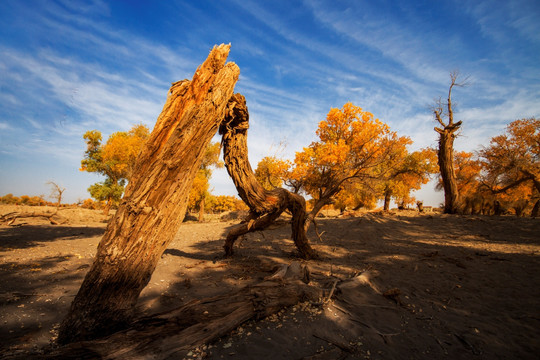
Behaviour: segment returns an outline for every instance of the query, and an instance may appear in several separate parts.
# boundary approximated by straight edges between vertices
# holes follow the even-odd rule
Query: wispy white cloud
[[[464,123],[463,136],[456,141],[456,146],[466,150],[486,140],[516,118],[540,115],[540,69],[529,53],[537,51],[539,38],[538,7],[534,1],[498,2],[458,2],[433,5],[439,10],[446,5],[448,26],[442,26],[407,2],[393,6],[390,11],[373,2],[309,1],[292,3],[287,1],[270,3],[243,1],[228,3],[169,3],[171,18],[164,19],[163,33],[158,35],[117,25],[122,14],[114,12],[120,5],[97,0],[88,2],[62,0],[45,4],[36,1],[32,10],[26,2],[14,2],[12,7],[25,14],[24,21],[12,20],[17,30],[27,37],[18,44],[5,40],[0,43],[0,100],[2,104],[0,126],[4,134],[0,142],[0,152],[30,156],[38,152],[77,165],[84,149],[81,137],[86,130],[95,128],[107,135],[113,131],[126,130],[134,123],[141,122],[151,126],[160,112],[170,82],[190,77],[216,39],[232,42],[231,60],[237,61],[242,71],[237,90],[246,96],[251,117],[248,142],[253,167],[264,156],[272,154],[277,144],[284,139],[289,143],[282,155],[288,158],[315,139],[315,130],[330,108],[351,101],[369,111],[403,135],[411,136],[417,148],[434,145],[436,136],[429,106],[437,96],[446,96],[449,71],[457,67],[474,79],[470,87],[455,92],[456,114]],[[215,171],[222,184],[230,183],[225,171]],[[516,37],[527,39],[528,48],[518,49]],[[451,23],[458,20],[469,29],[465,33]],[[28,141],[17,143],[10,138],[25,137]]]

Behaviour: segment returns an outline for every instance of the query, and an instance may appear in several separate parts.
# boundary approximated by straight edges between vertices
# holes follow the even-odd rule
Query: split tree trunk
[[[315,251],[311,248],[304,229],[304,225],[306,218],[306,212],[305,201],[303,197],[281,188],[266,191],[257,180],[248,159],[247,138],[247,131],[249,127],[249,115],[244,96],[236,93],[229,101],[225,117],[220,126],[219,132],[222,136],[222,143],[225,166],[235,185],[240,197],[249,207],[250,213],[247,219],[242,223],[232,228],[228,234],[224,247],[226,255],[232,255],[234,243],[238,237],[251,231],[261,230],[272,224],[287,208],[292,214],[292,237],[301,257],[308,259],[316,257]]]
[[[207,59],[196,71],[191,81],[186,80],[174,83],[153,131],[137,161],[133,177],[128,186],[123,200],[115,216],[109,224],[105,234],[98,247],[96,258],[71,306],[69,313],[61,325],[58,340],[60,344],[100,337],[117,331],[129,322],[140,293],[147,284],[161,255],[175,235],[185,215],[190,187],[202,160],[206,147],[215,133],[221,121],[239,75],[239,68],[233,63],[225,64],[231,45],[221,45],[214,47]]]

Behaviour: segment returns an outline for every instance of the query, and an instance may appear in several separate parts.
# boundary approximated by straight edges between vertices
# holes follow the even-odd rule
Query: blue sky
[[[450,71],[457,70],[470,77],[470,87],[455,89],[456,118],[463,121],[462,133],[455,143],[456,150],[473,151],[488,143],[490,138],[503,132],[506,125],[515,119],[540,116],[540,2],[535,0],[491,1],[340,1],[332,0],[310,1],[71,1],[1,0],[0,10],[0,194],[37,195],[50,193],[46,182],[52,180],[66,188],[66,201],[88,198],[87,187],[103,178],[78,171],[85,148],[82,136],[86,130],[97,129],[106,137],[113,132],[127,130],[138,122],[152,127],[165,101],[168,88],[172,82],[190,77],[215,44],[232,43],[229,59],[239,65],[242,74],[235,90],[246,96],[251,118],[248,146],[253,167],[266,154],[289,158],[313,141],[318,122],[324,118],[331,107],[340,107],[349,100],[371,112],[400,134],[410,136],[414,142],[412,149],[436,145],[435,121],[429,110],[435,99],[447,94]],[[215,194],[236,194],[225,170],[214,171],[212,182]],[[436,206],[443,198],[429,185],[416,196]]]

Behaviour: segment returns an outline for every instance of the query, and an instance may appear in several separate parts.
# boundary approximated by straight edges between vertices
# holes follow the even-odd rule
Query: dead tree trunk
[[[454,160],[453,145],[456,133],[462,125],[461,121],[454,123],[451,97],[451,93],[454,86],[465,86],[457,82],[458,73],[451,73],[451,84],[449,88],[447,103],[446,102],[448,122],[446,123],[442,120],[443,106],[439,103],[434,110],[434,114],[437,121],[441,126],[434,129],[439,135],[438,148],[438,160],[445,196],[445,202],[444,213],[453,214],[458,213],[459,203],[459,195],[454,167]]]
[[[104,236],[99,245],[95,261],[86,276],[67,316],[61,324],[58,341],[64,343],[100,337],[117,331],[128,323],[140,293],[147,284],[161,255],[175,235],[185,215],[190,187],[199,167],[207,145],[215,133],[224,115],[228,99],[232,96],[235,84],[239,75],[239,68],[233,63],[225,64],[231,45],[221,45],[214,47],[207,59],[196,71],[191,81],[186,80],[174,83],[171,88],[166,102],[153,131],[137,161],[133,177],[128,186],[123,200],[115,216],[110,222]]]
[[[287,208],[292,214],[292,237],[301,257],[308,259],[317,256],[309,244],[304,228],[304,223],[306,218],[305,201],[303,197],[281,188],[270,190],[264,189],[257,180],[248,159],[247,138],[247,131],[249,127],[249,115],[245,99],[241,94],[235,94],[229,101],[225,117],[220,126],[219,132],[222,136],[222,143],[225,166],[235,185],[240,197],[249,207],[250,213],[247,219],[242,223],[232,228],[227,235],[224,247],[226,255],[232,255],[234,243],[238,237],[251,231],[261,230],[272,224]]]

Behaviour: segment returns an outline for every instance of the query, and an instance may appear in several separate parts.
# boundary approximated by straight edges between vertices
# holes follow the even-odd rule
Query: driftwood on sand
[[[52,225],[59,225],[67,222],[67,219],[63,217],[58,214],[58,208],[56,208],[54,212],[31,212],[21,211],[11,212],[6,214],[0,215],[0,223],[4,222],[8,225],[12,226],[17,219],[32,218],[44,218],[48,220]]]

